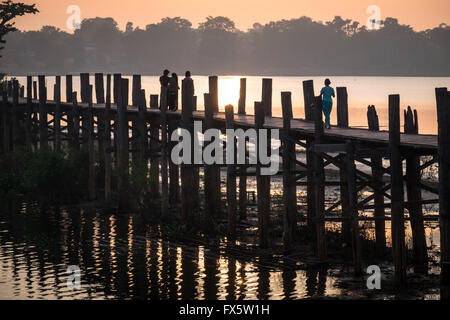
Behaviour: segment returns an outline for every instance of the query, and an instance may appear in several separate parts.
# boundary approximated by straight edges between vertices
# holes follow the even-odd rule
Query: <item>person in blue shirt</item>
[[[322,104],[322,109],[325,116],[325,128],[329,129],[331,128],[330,123],[330,115],[332,110],[333,102],[332,97],[335,97],[335,93],[334,88],[330,87],[331,81],[327,78],[325,81],[325,85],[326,86],[321,89],[320,96],[322,96],[323,103]]]

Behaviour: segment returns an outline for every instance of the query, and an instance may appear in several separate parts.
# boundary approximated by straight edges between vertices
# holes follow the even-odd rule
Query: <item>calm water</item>
[[[346,86],[348,91],[349,101],[349,120],[351,126],[367,126],[367,120],[366,111],[369,104],[376,105],[380,120],[380,125],[386,128],[388,124],[388,115],[387,111],[389,94],[400,94],[401,109],[406,109],[408,105],[418,110],[419,120],[419,129],[421,133],[437,133],[437,123],[435,97],[435,87],[450,87],[450,77],[330,77],[333,87]],[[281,91],[291,91],[293,107],[295,117],[304,118],[302,81],[312,79],[314,82],[316,95],[320,92],[325,77],[271,77],[273,81],[273,110],[274,116],[281,116]],[[220,76],[219,81],[219,103],[222,108],[229,103],[237,107],[239,96],[240,76]],[[242,76],[247,78],[247,109],[249,114],[253,113],[253,102],[261,100],[262,82],[262,77],[248,76]],[[208,92],[208,77],[198,75],[194,80],[199,109],[203,107],[203,94]],[[159,94],[159,77],[142,77],[142,87],[146,90],[146,94]],[[53,98],[54,77],[47,77],[48,98]],[[73,90],[79,91],[79,77],[74,77]],[[63,100],[65,97],[65,82],[63,77],[62,84]],[[336,123],[336,113],[332,112],[332,123]],[[26,84],[26,77],[17,77],[21,82]],[[95,83],[93,76],[89,83]]]
[[[144,214],[111,214],[92,209],[77,208],[40,210],[34,205],[25,205],[15,212],[0,210],[0,299],[268,299],[297,299],[325,297],[333,298],[380,299],[405,298],[435,299],[439,297],[437,282],[439,278],[439,229],[436,222],[425,222],[430,261],[429,276],[417,278],[410,273],[410,292],[397,295],[389,283],[392,276],[391,262],[367,260],[371,252],[364,252],[366,264],[379,264],[383,273],[383,290],[372,292],[366,289],[365,277],[354,278],[351,272],[351,257],[343,261],[335,261],[327,267],[318,267],[311,259],[310,244],[301,244],[297,252],[286,260],[281,256],[255,250],[257,215],[256,208],[250,205],[246,224],[240,227],[239,247],[229,245],[225,238],[207,240],[193,236],[181,238],[169,234],[147,219],[156,213],[150,210]],[[70,264],[81,268],[81,290],[69,290],[66,283],[68,278],[67,268]],[[274,200],[271,220],[275,231],[274,242],[281,241],[281,208]],[[374,239],[373,221],[362,221],[361,234],[367,239]],[[273,178],[271,187],[273,200],[279,195],[281,180]],[[337,188],[327,191],[327,205],[340,197]],[[299,213],[305,214],[304,200],[306,191],[299,189]],[[411,228],[406,222],[406,241],[408,248],[412,248]],[[340,227],[339,223],[327,222],[327,230],[336,232]],[[424,207],[424,214],[435,214],[436,207],[432,205]],[[387,220],[386,228],[387,244],[391,245],[390,224]],[[249,179],[248,191],[255,190],[256,186],[254,179]],[[368,211],[360,214],[372,216],[372,212]]]

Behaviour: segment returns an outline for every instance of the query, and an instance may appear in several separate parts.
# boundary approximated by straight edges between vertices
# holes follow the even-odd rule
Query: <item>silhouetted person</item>
[[[325,128],[331,129],[330,122],[330,115],[332,110],[333,102],[332,97],[335,97],[335,93],[334,89],[330,86],[331,82],[328,78],[325,81],[325,87],[322,88],[320,94],[322,96],[323,100],[322,105],[322,109],[325,116]]]
[[[191,75],[190,71],[186,71],[185,76],[185,77],[182,82],[182,108],[184,109],[186,108],[193,109],[194,97],[194,82],[192,78],[191,79]]]
[[[170,79],[168,89],[169,102],[168,103],[169,109],[172,111],[176,111],[178,108],[178,90],[180,89],[178,85],[178,77],[176,73],[172,73],[172,77]]]
[[[161,99],[163,96],[163,89],[168,89],[170,78],[168,75],[169,75],[169,70],[165,69],[167,70],[164,70],[163,74],[160,78],[161,90]],[[168,105],[169,97],[168,92],[166,90],[166,102]]]

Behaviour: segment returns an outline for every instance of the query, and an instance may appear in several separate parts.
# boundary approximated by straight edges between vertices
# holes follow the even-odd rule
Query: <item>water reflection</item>
[[[286,268],[274,267],[269,258],[241,258],[242,254],[236,256],[230,253],[225,242],[217,249],[201,245],[189,245],[177,243],[163,237],[159,227],[145,225],[140,215],[111,215],[77,209],[63,210],[56,209],[43,213],[29,204],[19,213],[0,213],[0,299],[228,299],[232,300],[249,299],[299,299],[311,297],[329,296],[336,297],[344,293],[336,284],[336,279],[327,267],[306,268],[306,270],[296,270],[294,265],[286,265]],[[68,265],[77,265],[82,269],[81,290],[70,291],[66,286]]]

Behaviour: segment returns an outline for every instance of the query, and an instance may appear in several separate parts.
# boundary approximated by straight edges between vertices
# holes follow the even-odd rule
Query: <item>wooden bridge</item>
[[[263,79],[262,100],[254,103],[254,116],[246,113],[246,79],[241,79],[240,99],[236,110],[230,105],[221,113],[218,107],[218,77],[209,77],[209,92],[204,95],[204,111],[197,110],[192,81],[182,81],[182,111],[167,111],[167,90],[162,88],[160,96],[151,94],[148,108],[145,91],[141,89],[141,76],[133,75],[131,107],[129,101],[129,81],[118,74],[106,76],[106,87],[103,74],[95,74],[95,95],[97,104],[93,104],[94,86],[89,84],[89,74],[81,74],[81,103],[76,92],[72,92],[72,76],[66,76],[66,98],[63,103],[61,96],[61,77],[56,77],[54,100],[48,100],[44,76],[39,76],[37,82],[28,76],[26,90],[16,81],[11,81],[2,95],[1,129],[4,152],[8,152],[21,145],[34,149],[51,147],[58,151],[66,147],[69,151],[85,147],[90,151],[89,194],[92,200],[101,197],[110,202],[114,191],[118,195],[120,209],[125,210],[130,199],[126,191],[127,181],[125,172],[129,170],[129,162],[150,165],[150,186],[152,194],[161,197],[161,214],[166,215],[171,203],[181,201],[181,217],[187,225],[199,218],[207,229],[213,225],[221,206],[220,165],[197,166],[186,164],[178,166],[167,160],[174,144],[169,138],[171,133],[181,127],[192,132],[194,120],[203,120],[204,129],[217,128],[222,130],[234,128],[280,129],[283,187],[283,240],[287,253],[294,248],[298,221],[297,186],[307,186],[307,220],[309,229],[315,239],[315,251],[322,262],[327,260],[325,220],[328,214],[337,211],[341,216],[343,241],[352,247],[355,274],[362,274],[363,258],[360,241],[359,210],[374,209],[374,214],[377,254],[383,257],[386,247],[385,227],[386,207],[390,209],[393,257],[396,280],[403,285],[407,279],[407,262],[405,242],[405,208],[409,215],[413,239],[413,272],[426,273],[428,261],[422,204],[439,203],[440,217],[442,279],[441,298],[449,299],[450,247],[449,239],[450,177],[450,95],[446,88],[436,88],[439,135],[419,135],[417,113],[410,108],[404,111],[404,130],[401,134],[399,95],[389,95],[389,131],[380,131],[375,106],[368,106],[368,129],[350,128],[348,122],[347,91],[345,87],[337,88],[337,105],[338,125],[325,130],[322,121],[321,98],[314,96],[313,81],[303,81],[304,104],[306,119],[293,119],[290,91],[281,93],[283,117],[272,117],[272,79]],[[236,222],[247,218],[247,176],[256,176],[259,223],[259,243],[262,248],[269,246],[270,177],[261,174],[261,164],[251,165],[247,161],[245,165],[232,164],[224,165],[227,169],[227,189],[228,241],[236,240]],[[436,163],[439,165],[439,189],[422,183],[421,171]],[[325,209],[325,191],[328,186],[340,186],[340,200]],[[339,181],[327,181],[324,169],[332,164],[339,169]],[[204,201],[199,198],[199,169],[204,170]],[[97,170],[103,170],[104,182],[101,186],[95,186]],[[111,182],[112,169],[119,171],[119,181],[115,187]],[[422,199],[422,190],[435,194],[436,199]],[[299,159],[298,152],[303,149],[306,153],[306,161]],[[356,163],[367,166],[371,173],[358,169]],[[368,196],[359,196],[360,191],[370,192]],[[383,159],[389,160],[389,166],[385,167]]]

